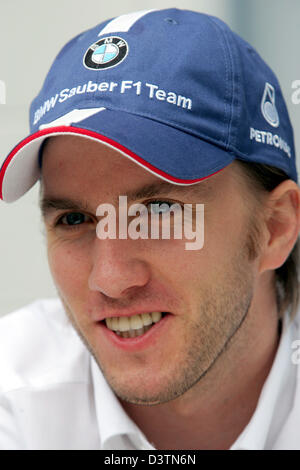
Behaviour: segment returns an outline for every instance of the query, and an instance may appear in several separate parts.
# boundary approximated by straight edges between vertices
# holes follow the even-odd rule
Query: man
[[[40,300],[0,320],[0,337],[0,448],[11,449],[300,449],[299,432],[300,393],[297,377],[299,325],[297,252],[300,223],[300,191],[297,181],[292,127],[276,76],[252,48],[217,18],[190,11],[171,9],[138,12],[115,18],[77,36],[61,49],[30,112],[31,132],[8,156],[0,172],[1,198],[9,203],[17,199],[39,180],[41,185],[41,207],[46,229],[49,264],[60,299]],[[156,208],[190,209],[180,223],[191,221],[205,235],[200,249],[186,249],[187,231],[181,238],[110,236],[116,227],[106,219],[109,236],[104,236],[100,223],[105,213],[99,206],[116,215],[117,229],[121,226],[120,196],[126,196],[129,210],[137,203],[147,208],[139,222],[144,226]],[[197,215],[204,206],[204,227],[197,224]],[[175,211],[170,222],[176,227]]]

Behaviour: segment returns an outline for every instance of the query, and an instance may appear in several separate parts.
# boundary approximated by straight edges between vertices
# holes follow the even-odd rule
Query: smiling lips
[[[149,313],[146,313],[135,315],[128,317],[123,316],[121,317],[115,317],[105,318],[106,327],[113,331],[119,336],[123,338],[131,338],[143,335],[147,331],[156,323],[160,321],[163,315],[163,312],[153,312]]]

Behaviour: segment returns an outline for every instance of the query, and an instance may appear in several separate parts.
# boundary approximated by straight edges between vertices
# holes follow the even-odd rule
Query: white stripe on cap
[[[151,12],[156,11],[156,9],[149,10],[145,10],[132,13],[119,16],[111,21],[99,32],[98,37],[104,34],[108,34],[116,32],[128,32],[129,30],[134,24],[137,21],[142,17]]]
[[[63,125],[68,126],[72,124],[72,123],[76,123],[81,121],[97,113],[106,109],[107,108],[101,107],[99,108],[95,108],[75,109],[68,113],[53,121],[46,124],[42,125],[39,126],[39,130],[45,129],[46,128],[58,126]]]

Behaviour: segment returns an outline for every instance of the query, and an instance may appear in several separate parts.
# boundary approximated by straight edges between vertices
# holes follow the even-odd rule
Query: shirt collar
[[[122,450],[121,448],[124,444],[124,450],[131,448],[133,449],[154,449],[149,443],[144,435],[141,431],[126,413],[116,396],[109,386],[93,356],[91,356],[91,371],[98,426],[101,445],[101,450]]]
[[[284,396],[285,401],[291,398],[294,393],[293,387],[286,385],[294,383],[293,377],[295,373],[292,362],[289,358],[291,351],[291,347],[293,335],[294,323],[290,322],[287,312],[283,319],[283,323],[280,341],[278,347],[277,352],[270,371],[261,391],[255,411],[248,424],[229,450],[264,450],[268,442],[271,430],[273,436],[280,431],[280,420],[274,420],[278,401]],[[288,393],[291,397],[286,397]]]

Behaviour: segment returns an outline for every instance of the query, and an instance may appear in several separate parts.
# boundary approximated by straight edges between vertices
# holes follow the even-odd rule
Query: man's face
[[[161,194],[137,199],[131,202],[147,204],[151,201],[169,201],[181,204],[204,203],[205,235],[203,248],[197,251],[185,249],[186,239],[99,239],[96,234],[98,219],[95,214],[100,203],[116,204],[118,197],[148,184],[162,182],[157,177],[115,151],[97,142],[73,136],[58,136],[50,139],[43,156],[42,179],[42,191],[50,267],[57,289],[70,320],[118,396],[133,403],[148,404],[162,403],[180,396],[200,380],[213,365],[242,323],[248,311],[253,296],[255,272],[253,261],[249,260],[246,247],[249,227],[249,210],[245,204],[240,181],[236,174],[234,164],[196,185],[185,187],[171,185]],[[146,333],[135,340],[122,339],[105,327],[104,317],[119,316],[158,311],[168,313]],[[68,203],[57,204],[57,199],[69,199]]]

